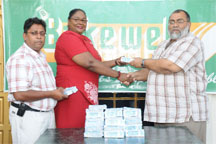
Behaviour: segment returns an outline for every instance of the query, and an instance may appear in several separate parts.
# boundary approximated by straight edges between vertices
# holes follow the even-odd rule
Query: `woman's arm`
[[[106,66],[111,67],[118,65],[120,66],[128,64],[126,63],[121,61],[121,57],[119,57],[119,58],[107,61],[103,61],[103,62]]]
[[[122,81],[126,81],[128,78],[126,73],[121,73],[119,76],[119,72],[112,69],[112,68],[110,67],[115,66],[115,60],[108,61],[103,63],[94,58],[89,52],[85,52],[74,56],[72,59],[74,62],[83,67],[98,74],[107,76],[117,78],[122,82]]]

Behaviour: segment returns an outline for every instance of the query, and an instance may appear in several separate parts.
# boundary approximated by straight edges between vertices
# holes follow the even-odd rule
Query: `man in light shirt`
[[[68,97],[63,94],[64,88],[56,88],[55,79],[52,70],[46,60],[45,55],[40,51],[44,45],[45,41],[46,29],[46,25],[44,21],[35,17],[36,18],[30,18],[25,21],[24,27],[24,31],[23,35],[24,41],[23,45],[11,56],[7,62],[6,69],[7,73],[8,87],[8,99],[10,102],[9,118],[11,126],[12,139],[14,144],[33,144],[46,129],[51,128],[55,128],[55,120],[53,108],[56,106],[57,100],[61,100]]]
[[[206,88],[207,84],[205,66],[204,50],[203,43],[195,36],[189,32],[191,24],[189,14],[183,10],[175,10],[169,18],[168,28],[170,39],[161,42],[153,55],[152,59],[135,58],[130,64],[135,67],[143,69],[127,75],[136,80],[147,81],[147,88],[145,105],[144,116],[144,121],[154,122],[158,125],[172,125],[187,126],[191,132],[198,136],[205,143],[207,112],[207,103]]]

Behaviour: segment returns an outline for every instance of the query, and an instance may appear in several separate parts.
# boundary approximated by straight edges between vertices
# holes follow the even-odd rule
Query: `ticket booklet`
[[[131,58],[129,58],[124,56],[122,57],[121,58],[121,62],[124,62],[129,63],[135,59]]]
[[[79,90],[75,87],[77,86],[72,86],[74,87],[69,87],[64,89],[64,94],[66,95],[70,95],[77,92]]]

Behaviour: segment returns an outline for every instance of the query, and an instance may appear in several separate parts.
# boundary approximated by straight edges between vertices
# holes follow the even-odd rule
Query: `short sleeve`
[[[181,43],[177,49],[171,53],[170,54],[167,58],[167,59],[171,61],[180,67],[186,72],[187,71],[192,67],[198,63],[198,62],[202,60],[203,56],[201,48],[202,47],[201,42],[200,40],[196,39],[195,38],[192,42],[190,41],[185,42]]]
[[[59,43],[65,52],[65,53],[70,59],[74,57],[76,55],[81,53],[89,51],[87,49],[87,48],[84,43],[82,39],[77,36],[70,33],[66,33],[61,39],[61,42]]]
[[[7,74],[8,86],[9,92],[26,91],[27,91],[29,86],[30,86],[31,80],[30,80],[32,76],[31,76],[32,74],[30,65],[28,64],[24,58],[20,58],[20,59],[13,58],[8,61],[6,68]]]

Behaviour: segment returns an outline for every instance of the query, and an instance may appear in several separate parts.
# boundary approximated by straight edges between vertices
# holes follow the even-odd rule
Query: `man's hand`
[[[126,73],[121,73],[120,77],[119,78],[120,82],[128,86],[129,85],[133,82],[133,78],[127,75],[129,74]]]
[[[135,59],[129,63],[130,65],[136,67],[137,68],[141,68],[142,66],[141,67],[142,61],[144,59],[137,57],[132,59]]]
[[[55,91],[54,89],[53,95],[53,99],[58,100],[58,101],[63,99],[68,98],[68,95],[64,95],[64,88],[60,87],[58,87]]]
[[[132,72],[127,74],[128,79],[130,79],[130,81],[133,81],[131,82],[136,81],[147,81],[149,70],[145,68],[143,69],[142,69],[138,71]],[[124,85],[128,85],[132,82],[129,83],[126,81],[122,83],[126,84]]]

